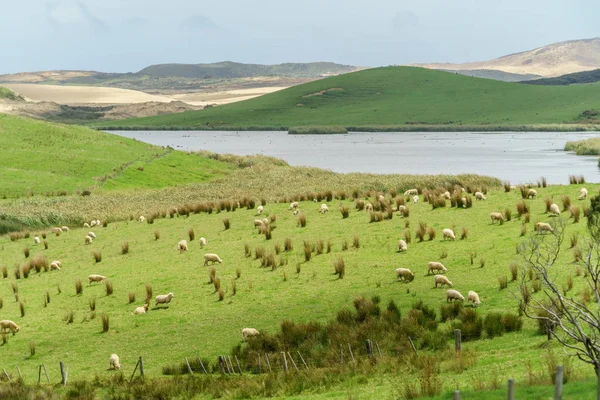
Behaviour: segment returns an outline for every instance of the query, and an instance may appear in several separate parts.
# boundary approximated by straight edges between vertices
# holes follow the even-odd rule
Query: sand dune
[[[264,87],[244,89],[238,89],[209,92],[200,92],[181,94],[172,95],[171,98],[190,104],[204,106],[210,104],[220,105],[249,99],[266,94],[275,92],[287,88],[282,86],[275,87]]]

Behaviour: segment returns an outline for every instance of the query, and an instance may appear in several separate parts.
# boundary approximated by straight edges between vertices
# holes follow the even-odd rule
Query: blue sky
[[[54,69],[78,69],[118,72],[136,71],[150,64],[173,62],[184,63],[200,63],[226,60],[257,63],[328,61],[365,66],[426,62],[460,62],[484,60],[560,41],[600,36],[600,25],[596,22],[600,11],[600,0],[423,0],[417,1],[395,0],[303,0],[294,2],[287,0],[27,0],[12,1],[2,0],[1,46],[0,73],[8,73]]]

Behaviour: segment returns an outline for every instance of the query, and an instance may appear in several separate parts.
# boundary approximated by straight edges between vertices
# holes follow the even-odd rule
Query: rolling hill
[[[558,77],[552,78],[537,79],[524,81],[522,83],[530,84],[535,85],[563,85],[582,84],[595,83],[600,81],[600,69],[595,69],[595,70],[579,72],[570,74],[563,75]]]
[[[470,77],[456,74],[414,67],[385,67],[345,74],[300,85],[243,102],[173,115],[126,120],[98,125],[103,128],[150,128],[159,129],[163,127],[189,129],[286,129],[293,126],[342,126],[350,128],[362,127],[440,125],[464,131],[466,125],[485,126],[515,126],[523,124],[546,124],[573,123],[584,110],[600,108],[600,99],[595,86],[569,86],[565,87],[524,85]]]
[[[459,64],[445,63],[417,64],[419,66],[433,69],[452,70],[496,70],[519,74],[532,74],[547,77],[554,77],[566,74],[596,69],[600,67],[600,37],[591,39],[575,40],[556,43],[530,50],[504,56],[492,60]]]

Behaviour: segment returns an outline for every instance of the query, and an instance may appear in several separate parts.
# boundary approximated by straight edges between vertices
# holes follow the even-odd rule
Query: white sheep
[[[379,194],[377,198],[377,201],[380,203],[385,203],[385,196],[381,194]]]
[[[491,222],[493,225],[496,220],[502,223],[503,221],[504,223],[504,217],[502,213],[498,212],[493,212],[490,214]]]
[[[257,207],[257,211],[256,215],[261,215],[264,209],[265,208],[261,205]]]
[[[453,289],[449,289],[446,293],[447,302],[449,301],[453,301],[458,300],[463,301],[465,300],[463,295],[459,292],[458,291]]]
[[[405,190],[404,196],[406,197],[411,196],[418,195],[418,189],[410,189],[406,191]]]
[[[178,249],[180,253],[182,253],[188,250],[188,245],[186,240],[182,240],[178,242],[177,249]]]
[[[447,191],[445,192],[440,196],[447,200],[450,200],[451,199],[451,195],[449,191]]]
[[[67,232],[69,231],[69,227],[65,226],[62,226],[61,229],[62,231]]]
[[[413,196],[413,203],[416,204],[417,204],[419,200],[419,196],[418,195],[414,195],[416,196]]]
[[[580,195],[578,199],[581,200],[585,200],[587,198],[588,192],[586,188],[581,188],[580,191]]]
[[[468,294],[467,301],[473,303],[473,307],[475,307],[481,304],[481,302],[478,294],[474,291],[469,291]]]
[[[14,336],[17,331],[18,333],[20,329],[19,327],[16,323],[11,320],[4,320],[0,321],[0,332],[5,333],[6,333],[10,330],[13,336]]]
[[[476,193],[475,191],[475,196],[476,200],[486,200],[486,199],[485,195],[481,192],[477,191]]]
[[[401,252],[406,252],[407,250],[407,245],[406,241],[405,241],[401,239],[401,240],[398,241],[398,251]]]
[[[270,224],[270,220],[267,218],[263,218],[262,221],[263,225],[268,225]]]
[[[553,205],[552,203],[549,210],[551,215],[556,216],[560,215],[560,210],[558,205],[553,203]]]
[[[39,237],[37,236],[36,236],[32,239],[34,239],[34,243],[36,244],[40,244],[40,242],[41,242]]]
[[[110,362],[110,365],[109,369],[119,370],[120,368],[121,367],[119,358],[117,354],[111,354],[109,362]]]
[[[294,216],[299,214],[300,212],[300,210],[299,209],[295,209],[293,212],[293,214]]]
[[[87,235],[85,237],[85,244],[88,245],[86,244],[91,244],[93,242],[93,238],[91,236]]]
[[[259,219],[255,219],[254,222],[254,227],[259,227],[263,225],[263,221]]]
[[[441,288],[444,285],[451,287],[454,285],[452,283],[446,276],[442,275],[435,275],[434,278],[434,283],[436,288],[438,287],[438,283],[439,284]]]
[[[90,223],[89,225],[86,221],[83,225],[84,228],[90,228]]]
[[[93,238],[94,239],[96,239],[96,235],[95,233],[90,231],[87,235]]]
[[[107,279],[105,276],[97,274],[93,274],[88,276],[89,284],[91,285],[92,282],[100,282]]]
[[[148,308],[148,304],[144,304],[144,306],[138,307],[133,311],[133,315],[137,315],[144,314],[147,312]]]
[[[142,223],[146,221],[146,219],[142,214],[139,218],[139,222]]]
[[[327,213],[329,210],[327,204],[322,204],[320,207],[319,213],[320,212],[322,214]]]
[[[155,305],[162,304],[169,304],[173,297],[174,299],[174,294],[171,292],[166,295],[159,295],[155,297]]]
[[[438,262],[429,262],[428,265],[428,274],[435,272],[441,271],[443,272],[447,272],[447,269],[442,263]]]
[[[101,225],[101,221],[98,219],[95,220],[97,226],[100,226]]]
[[[62,232],[62,229],[59,227],[54,227],[50,230],[54,233],[58,233]]]
[[[454,240],[456,240],[456,237],[454,232],[452,229],[446,228],[447,229],[443,229],[443,240],[445,240],[448,238]]]
[[[89,225],[89,227],[93,227],[96,226],[96,220],[92,220]]]
[[[57,260],[55,260],[51,263],[50,264],[50,270],[60,270],[61,265],[61,261]]]
[[[242,331],[243,340],[246,341],[247,339],[247,338],[260,335],[260,333],[257,329],[253,328],[243,328]]]
[[[365,207],[366,212],[372,212],[373,210],[373,205],[371,203],[367,203]]]
[[[466,208],[467,206],[467,199],[465,197],[461,197],[461,203],[463,208]]]
[[[530,199],[535,199],[537,196],[537,191],[534,189],[529,189],[528,193],[527,194],[527,198]]]
[[[547,223],[539,222],[535,224],[535,229],[537,232],[542,233],[548,232],[553,233],[554,231],[554,229]]]
[[[299,205],[298,202],[291,202],[289,208],[289,210],[296,209],[300,206]]]
[[[397,268],[396,271],[397,279],[410,282],[414,279],[414,275],[412,271],[410,269],[406,268]]]
[[[212,253],[208,253],[204,255],[204,266],[208,266],[208,262],[211,262],[213,265],[216,261],[217,262],[221,265],[223,261],[222,260],[217,254]]]
[[[200,246],[203,247],[207,245],[207,241],[206,238],[202,237],[199,240]]]

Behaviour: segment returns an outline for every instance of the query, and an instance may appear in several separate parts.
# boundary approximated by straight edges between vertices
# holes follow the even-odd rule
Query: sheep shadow
[[[163,307],[164,306],[160,306],[156,305],[154,307],[149,310],[151,310],[155,311],[160,310],[165,310],[169,309],[169,306],[168,305]]]

